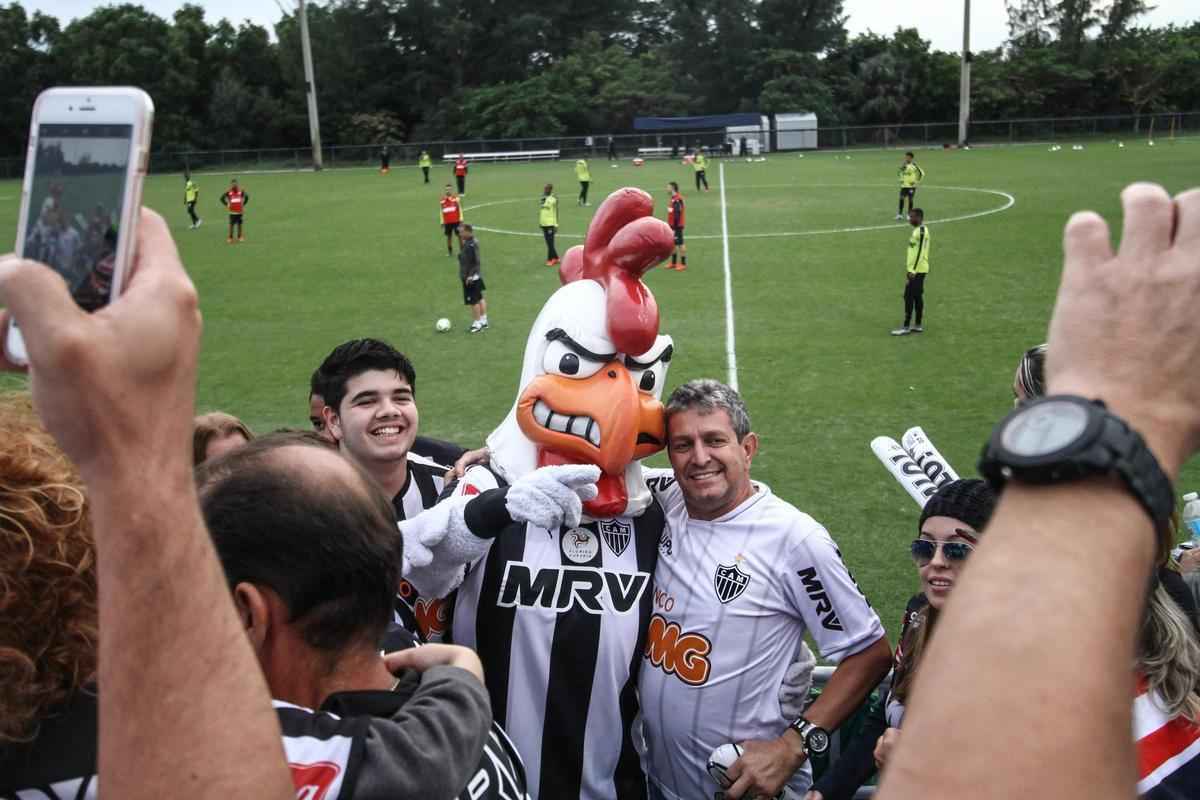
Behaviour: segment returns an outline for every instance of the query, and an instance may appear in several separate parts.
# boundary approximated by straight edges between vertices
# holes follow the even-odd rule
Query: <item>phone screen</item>
[[[84,310],[93,311],[110,302],[125,187],[131,155],[133,126],[126,124],[40,124],[29,203],[29,222],[25,233],[23,256],[49,265],[64,278],[75,300]]]

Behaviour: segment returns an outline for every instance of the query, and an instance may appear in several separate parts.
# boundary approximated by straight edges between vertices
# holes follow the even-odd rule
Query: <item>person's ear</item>
[[[239,619],[256,653],[260,653],[266,640],[272,621],[271,605],[265,595],[264,590],[249,582],[241,582],[234,587],[233,594],[235,605]]]
[[[343,439],[340,423],[340,417],[336,411],[329,405],[325,405],[322,410],[322,416],[327,430],[337,443]]]
[[[759,445],[759,440],[755,432],[749,432],[742,440],[739,444],[743,449],[749,464],[758,451]]]

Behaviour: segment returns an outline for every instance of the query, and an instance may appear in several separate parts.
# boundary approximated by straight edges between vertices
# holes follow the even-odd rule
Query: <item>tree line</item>
[[[950,122],[958,117],[959,55],[933,50],[914,28],[848,36],[842,0],[504,0],[332,0],[307,7],[324,141],[329,145],[624,132],[638,115],[814,111],[822,126]],[[58,84],[133,84],[147,89],[156,103],[155,149],[229,149],[300,145],[309,139],[297,14],[282,12],[272,35],[260,25],[208,19],[200,5],[184,5],[168,20],[133,4],[103,6],[68,24],[13,3],[0,12],[0,155],[21,152],[33,99],[42,88]],[[1137,24],[1149,7],[1141,0],[1008,0],[1009,38],[1004,47],[972,53],[972,115],[974,119],[1200,110],[1200,24],[1151,28]]]

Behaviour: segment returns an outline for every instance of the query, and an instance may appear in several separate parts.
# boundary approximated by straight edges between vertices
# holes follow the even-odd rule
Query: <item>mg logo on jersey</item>
[[[746,589],[751,579],[750,575],[742,570],[736,562],[732,565],[718,565],[714,577],[714,586],[717,596],[721,603],[726,604],[740,596]]]
[[[644,657],[667,674],[674,674],[683,682],[693,686],[705,685],[710,673],[711,665],[707,657],[711,650],[711,642],[700,633],[684,633],[678,624],[667,620],[659,614],[654,614],[648,628]]]
[[[418,598],[412,608],[420,631],[426,641],[441,641],[447,628],[448,616],[445,600],[436,599]]]
[[[651,575],[642,572],[634,573],[613,572],[590,567],[539,568],[535,574],[527,564],[509,561],[506,565],[497,603],[501,607],[528,606],[565,612],[577,607],[591,614],[615,613],[626,614],[634,610],[649,585]]]
[[[292,774],[293,784],[296,790],[296,800],[334,800],[328,797],[327,793],[336,780],[340,772],[340,766],[331,762],[324,761],[309,764],[289,763]]]
[[[816,603],[816,611],[822,620],[822,625],[825,629],[835,631],[843,631],[844,629],[820,580],[816,576],[816,571],[813,566],[797,572],[810,599]]]
[[[632,534],[631,526],[618,520],[613,519],[599,522],[598,526],[602,537],[612,552],[618,556],[622,555],[631,540]]]

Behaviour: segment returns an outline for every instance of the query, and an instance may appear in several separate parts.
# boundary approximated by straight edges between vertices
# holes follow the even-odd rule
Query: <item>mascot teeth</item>
[[[545,402],[538,400],[533,409],[534,419],[544,427],[553,431],[571,434],[586,439],[595,446],[599,447],[601,442],[601,435],[600,426],[589,416],[574,416],[553,412]]]

